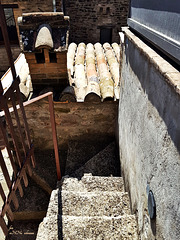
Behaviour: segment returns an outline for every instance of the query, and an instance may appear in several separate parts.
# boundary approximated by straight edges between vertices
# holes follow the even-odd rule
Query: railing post
[[[57,179],[60,180],[61,180],[61,174],[59,158],[58,146],[57,137],[56,127],[55,118],[54,110],[53,99],[53,94],[49,95],[48,98],[49,104],[50,118],[52,130],[53,140],[55,155],[56,166],[57,174]]]

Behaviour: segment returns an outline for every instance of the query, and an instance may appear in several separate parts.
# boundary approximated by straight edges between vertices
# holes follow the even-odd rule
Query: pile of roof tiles
[[[111,45],[108,43],[103,44],[103,47],[99,42],[94,45],[90,43],[86,45],[83,43],[81,43],[77,46],[74,42],[69,45],[67,56],[67,67],[68,71],[69,85],[73,87],[75,92],[77,102],[81,102],[88,101],[93,102],[109,100],[115,100],[119,99],[119,72],[120,50],[119,46],[116,42]]]

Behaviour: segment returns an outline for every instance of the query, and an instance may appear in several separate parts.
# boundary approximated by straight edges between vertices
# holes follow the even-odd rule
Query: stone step
[[[117,165],[119,160],[117,158],[116,153],[116,149],[115,142],[112,142],[104,149],[98,153],[94,156],[88,161],[78,169],[71,174],[72,177],[76,177],[79,178],[83,177],[84,173],[91,173],[95,176],[118,176],[119,172],[118,174],[117,168],[118,169]]]
[[[85,216],[118,216],[126,214],[131,214],[130,210],[130,206],[128,193],[116,192],[80,192],[60,191],[54,190],[50,201],[48,209],[47,216],[60,214],[62,215]]]
[[[90,174],[86,174],[81,178],[83,179],[79,180],[76,178],[71,178],[67,176],[62,179],[58,184],[57,186],[62,190],[73,191],[79,191],[86,192],[95,191],[93,192],[100,191],[115,191],[124,192],[124,185],[123,178],[121,177],[105,177],[93,176]]]
[[[60,239],[69,240],[114,240],[116,239],[121,240],[138,240],[137,227],[135,216],[131,215],[126,215],[118,217],[85,217],[65,216],[60,215],[55,218],[51,217],[46,217],[40,225],[37,236],[36,240],[56,240]]]

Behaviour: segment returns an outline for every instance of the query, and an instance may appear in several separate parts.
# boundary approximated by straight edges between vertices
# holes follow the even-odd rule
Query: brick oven
[[[69,31],[69,17],[65,16],[62,12],[46,12],[40,13],[34,12],[36,13],[23,13],[21,17],[18,18],[18,22],[20,35],[20,46],[22,51],[25,55],[27,61],[29,65],[30,73],[32,80],[33,86],[44,85],[59,86],[67,84],[67,54]]]

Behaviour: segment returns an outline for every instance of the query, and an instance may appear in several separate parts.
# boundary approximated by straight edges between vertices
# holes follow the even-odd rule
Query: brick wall
[[[112,27],[112,42],[119,42],[119,37],[118,33],[122,26],[126,26],[128,11],[129,0],[98,0],[100,1],[94,0],[65,0],[65,15],[70,16],[70,42],[74,42],[78,43],[82,41],[86,43],[90,42],[93,43],[100,41],[100,28],[105,26]]]
[[[51,63],[49,57],[49,51],[46,49],[44,49],[45,61],[44,63],[37,63],[35,53],[31,53],[25,52],[25,56],[27,61],[28,62],[32,80],[32,83],[38,85],[36,84],[41,84],[41,85],[45,84],[56,85],[62,84],[63,85],[67,84],[67,68],[66,64],[67,60],[67,51],[61,52],[56,53],[57,62]]]

